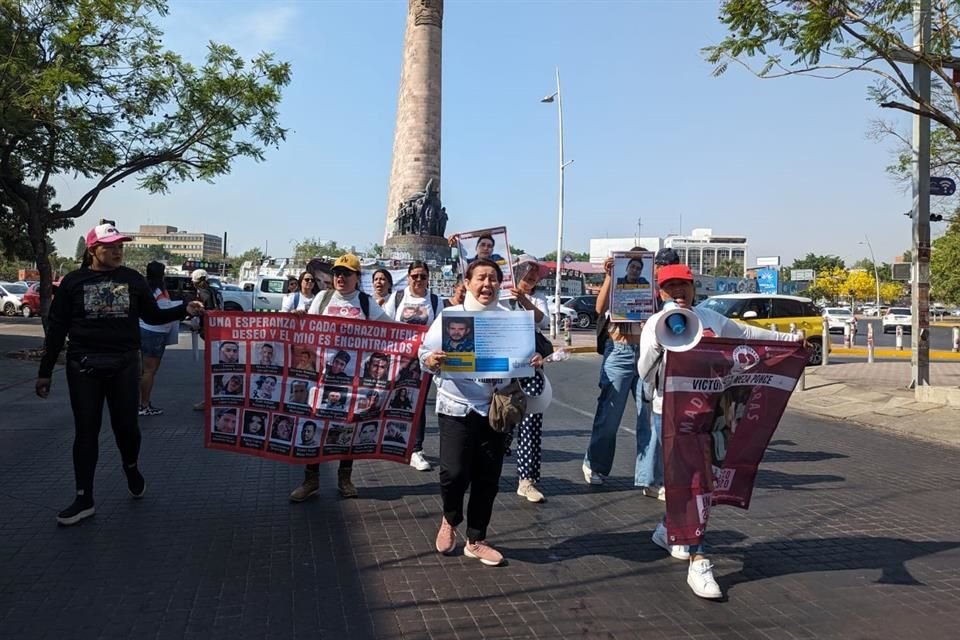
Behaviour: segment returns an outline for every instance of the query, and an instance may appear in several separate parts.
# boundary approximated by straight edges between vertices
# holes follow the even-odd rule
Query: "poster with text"
[[[427,327],[322,316],[266,313],[211,312],[206,315],[206,412],[205,447],[248,454],[298,464],[339,459],[379,459],[408,463],[415,440],[415,429],[424,406],[429,384],[429,377],[421,375],[417,353]]]
[[[459,311],[444,311],[441,317],[442,344],[440,349],[447,355],[441,368],[445,377],[453,378],[507,378],[532,376],[534,372],[530,362],[535,352],[534,315],[532,311],[487,311],[481,312]]]
[[[478,258],[486,258],[494,261],[499,265],[503,273],[502,288],[508,289],[513,287],[512,265],[513,261],[508,240],[506,227],[497,227],[488,229],[472,231],[458,234],[457,239],[461,274],[465,274],[469,264]]]
[[[685,352],[667,352],[665,362],[662,434],[668,538],[673,545],[693,545],[702,542],[712,505],[724,504],[748,509],[759,466],[768,443],[777,427],[809,356],[802,343],[763,341],[744,342],[717,338],[703,338],[696,348]]]
[[[612,252],[613,262],[612,285],[610,289],[610,306],[611,322],[639,322],[644,321],[656,312],[656,303],[657,291],[654,275],[654,252]]]

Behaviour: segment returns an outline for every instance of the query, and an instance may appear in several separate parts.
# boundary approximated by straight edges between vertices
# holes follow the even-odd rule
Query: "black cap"
[[[680,264],[680,258],[677,252],[671,248],[663,248],[657,252],[654,260],[654,264],[660,266],[676,264]]]

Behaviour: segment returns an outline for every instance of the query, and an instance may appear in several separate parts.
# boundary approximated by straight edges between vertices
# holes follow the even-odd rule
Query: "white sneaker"
[[[658,491],[657,498],[660,501],[666,502],[666,494],[665,487],[661,486]]]
[[[430,471],[432,470],[432,465],[423,455],[422,451],[417,451],[412,453],[410,461],[410,466],[421,472]]]
[[[545,501],[544,495],[539,491],[531,480],[527,479],[520,479],[518,485],[517,494],[522,497],[526,498],[529,502],[536,503],[541,503]]]
[[[706,559],[691,562],[689,566],[687,581],[692,591],[699,597],[710,599],[715,599],[722,598],[722,593],[719,586],[715,580],[712,571],[713,565]]]
[[[592,485],[602,485],[604,481],[602,475],[592,472],[591,468],[584,463],[582,466],[582,470],[586,483]]]
[[[670,545],[669,543],[667,530],[662,521],[657,523],[657,525],[650,539],[658,546],[662,548],[666,551],[674,558],[680,560],[689,560],[690,555],[688,546],[684,545]]]

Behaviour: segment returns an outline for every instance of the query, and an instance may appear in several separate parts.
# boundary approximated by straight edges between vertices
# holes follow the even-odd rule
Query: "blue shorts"
[[[164,353],[168,336],[166,332],[161,333],[144,329],[141,326],[140,333],[141,344],[140,349],[143,356],[147,357],[162,358]]]

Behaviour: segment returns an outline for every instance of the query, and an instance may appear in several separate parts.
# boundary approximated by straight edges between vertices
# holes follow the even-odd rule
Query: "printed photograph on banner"
[[[386,454],[401,456],[405,455],[408,445],[411,428],[411,423],[407,422],[392,420],[388,420],[385,424],[385,428],[383,438],[381,444],[381,451]]]
[[[356,430],[355,437],[351,451],[353,453],[359,454],[372,453],[376,450],[380,432],[381,421],[366,421],[360,423]]]
[[[245,448],[262,449],[265,442],[269,420],[269,414],[264,411],[257,411],[248,409],[243,411],[241,438],[240,439],[240,446]]]
[[[290,350],[289,375],[294,376],[316,378],[317,368],[317,358],[316,347],[305,345],[291,345]]]
[[[229,404],[240,405],[245,403],[245,375],[238,373],[234,374],[217,374],[213,375],[212,384],[212,397],[214,402],[220,404]]]
[[[213,341],[210,346],[212,357],[211,365],[214,371],[242,371],[246,368],[244,362],[245,358],[246,342],[241,347],[241,343],[231,340],[224,340],[220,341]]]
[[[275,414],[270,429],[269,439],[266,451],[285,456],[290,454],[292,447],[292,441],[295,422],[295,418],[289,415]]]
[[[384,411],[384,415],[388,417],[398,417],[410,419],[414,413],[417,403],[418,390],[405,387],[400,387],[394,390],[390,398]]]
[[[326,349],[324,353],[324,368],[321,381],[325,384],[351,384],[355,376],[357,361],[357,352],[353,351],[333,349]]]
[[[390,381],[390,367],[391,359],[389,355],[379,352],[372,352],[365,357],[361,376],[361,384],[371,386],[385,387],[389,385]]]
[[[310,399],[315,394],[316,384],[311,381],[303,380],[290,380],[286,386],[286,393],[283,404],[285,411],[299,415],[311,415],[313,404]]]
[[[263,342],[253,342],[251,348],[251,364],[253,372],[272,373],[277,374],[282,373],[285,362],[285,354],[286,350],[283,343]]]
[[[354,425],[350,423],[329,422],[327,430],[323,442],[322,450],[324,455],[334,455],[343,454],[348,452],[354,435]]]
[[[736,432],[737,426],[744,416],[749,401],[754,389],[752,386],[735,386],[726,389],[719,397],[715,408],[710,435],[711,439],[712,464],[717,467],[723,466],[730,443]]]
[[[255,374],[250,376],[250,399],[252,405],[262,408],[275,409],[279,408],[280,398],[282,390],[281,384],[281,380],[278,376],[271,374]]]
[[[321,417],[328,418],[337,418],[342,419],[348,414],[351,400],[350,387],[331,385],[323,385],[320,389],[320,399],[319,403],[316,407],[315,414]]]
[[[405,357],[401,358],[395,384],[397,386],[408,386],[419,387],[422,379],[422,373],[420,361],[416,356],[411,357]]]
[[[611,320],[615,322],[640,322],[645,320],[656,312],[657,291],[653,274],[655,253],[651,252],[613,252],[613,284],[610,288],[610,306]]]
[[[322,422],[310,419],[298,419],[295,437],[294,457],[312,457],[318,454],[321,441],[322,429]]]
[[[495,378],[528,377],[534,374],[530,361],[535,353],[535,336],[533,311],[491,311],[479,312],[446,310],[442,315],[441,350],[447,355],[441,367],[446,376],[454,378]]]
[[[388,391],[362,387],[357,391],[354,409],[354,417],[357,420],[379,416],[383,408],[384,401],[387,395]]]
[[[506,227],[497,227],[488,229],[472,231],[458,234],[457,239],[461,273],[466,273],[469,263],[479,258],[490,259],[499,265],[503,273],[502,288],[513,288],[512,265],[513,261],[508,240]]]
[[[240,409],[233,407],[215,407],[211,413],[211,441],[224,444],[236,444]]]

